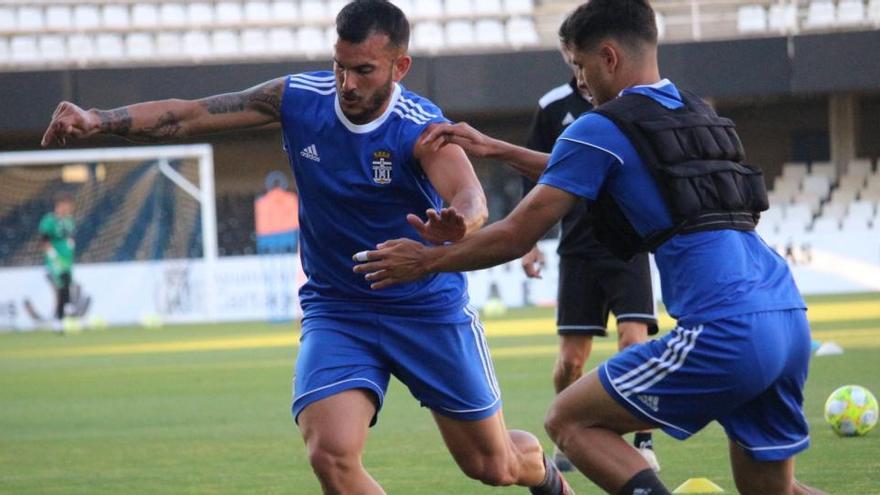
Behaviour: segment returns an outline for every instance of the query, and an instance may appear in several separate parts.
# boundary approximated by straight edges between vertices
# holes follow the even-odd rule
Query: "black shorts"
[[[618,322],[643,322],[648,324],[650,336],[656,334],[658,330],[654,304],[648,254],[639,254],[628,263],[613,257],[584,258],[566,256],[560,257],[558,290],[557,329],[558,335],[583,335],[606,336],[609,312],[614,312]]]

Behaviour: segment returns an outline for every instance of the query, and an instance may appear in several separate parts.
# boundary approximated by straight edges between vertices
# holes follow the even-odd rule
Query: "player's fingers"
[[[524,270],[528,278],[532,278],[541,279],[541,270],[539,265],[532,263],[524,265]]]
[[[50,124],[50,125],[45,132],[42,138],[41,143],[41,147],[45,147],[52,143],[54,139],[54,126]]]
[[[369,274],[380,270],[387,269],[387,264],[383,261],[371,261],[369,262],[365,262],[354,266],[353,269],[354,273]]]
[[[408,214],[406,218],[408,223],[421,234],[427,230],[427,226],[425,222],[424,222],[416,215],[412,214]]]
[[[385,279],[389,278],[390,276],[389,270],[385,269],[381,269],[368,273],[364,276],[365,280],[372,282],[380,282]]]
[[[67,108],[69,102],[63,101],[57,105],[55,110],[53,113],[53,119],[59,115]]]
[[[436,211],[438,210],[433,209],[429,209],[425,211],[428,218],[429,222],[433,221],[434,222],[441,222],[443,218],[441,214]]]
[[[422,135],[421,140],[422,144],[428,144],[440,139],[447,130],[450,124],[444,123],[431,124],[426,131]]]
[[[376,251],[376,253],[383,255],[385,251],[389,248],[393,247],[402,242],[402,239],[393,239],[391,240],[385,241],[381,243],[376,246],[379,251]]]
[[[364,263],[378,259],[380,259],[380,255],[377,251],[365,250],[356,253],[352,256],[352,260],[359,263]]]

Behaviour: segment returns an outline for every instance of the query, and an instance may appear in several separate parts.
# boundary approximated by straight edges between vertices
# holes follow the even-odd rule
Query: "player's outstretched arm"
[[[109,110],[93,109],[85,110],[74,104],[66,101],[59,104],[42,139],[42,146],[58,145],[63,146],[75,139],[83,139],[97,134],[116,135],[133,141],[150,142],[160,142],[217,132],[257,127],[276,122],[280,119],[280,109],[284,86],[284,78],[279,78],[239,92],[217,95],[195,100],[172,99],[140,103]]]
[[[432,124],[422,137],[421,142],[426,146],[432,149],[439,149],[449,144],[456,144],[460,146],[470,155],[482,158],[491,158],[503,161],[517,172],[534,181],[540,177],[549,162],[549,154],[535,151],[487,136],[464,122],[454,124],[448,123]]]
[[[469,160],[461,148],[457,146],[447,146],[436,149],[417,144],[414,150],[414,155],[420,162],[423,170],[434,187],[449,206],[438,211],[430,209],[426,212],[427,222],[412,214],[407,216],[408,221],[420,234],[424,239],[435,244],[441,244],[448,241],[457,241],[480,228],[485,222],[488,216],[485,194]]]
[[[410,239],[395,239],[379,244],[376,250],[354,254],[354,260],[360,263],[354,266],[355,272],[364,274],[372,289],[381,289],[397,284],[413,281],[430,273],[466,271],[490,267],[522,256],[573,206],[577,199],[574,195],[550,186],[538,185],[506,218],[487,227],[456,243],[433,247],[429,247]]]

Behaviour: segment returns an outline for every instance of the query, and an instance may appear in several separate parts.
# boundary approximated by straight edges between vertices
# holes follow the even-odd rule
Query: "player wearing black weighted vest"
[[[607,323],[610,311],[615,313],[618,349],[623,350],[631,345],[643,342],[658,332],[648,253],[640,253],[628,261],[620,260],[601,244],[594,233],[592,209],[586,200],[581,200],[561,219],[561,231],[557,253],[559,257],[556,319],[559,338],[559,353],[553,369],[553,385],[557,394],[581,377],[592,350],[593,338],[608,336]],[[527,142],[527,148],[549,154],[560,134],[581,115],[593,109],[588,90],[578,84],[574,76],[567,84],[552,89],[540,99]],[[655,451],[650,430],[634,434],[633,443],[655,472],[661,470]],[[528,277],[539,277],[544,255],[536,245],[522,260],[523,268]],[[573,470],[573,465],[558,448],[554,454],[554,462],[561,471]],[[534,187],[535,182],[523,176],[523,197]],[[564,48],[562,54],[568,64],[570,56]]]
[[[732,121],[718,116],[701,98],[686,91],[681,91],[684,107],[669,109],[647,96],[636,93],[627,94],[603,104],[594,111],[611,120],[626,135],[653,176],[674,222],[674,226],[643,237],[637,233],[606,189],[597,197],[595,226],[597,237],[611,252],[624,259],[630,259],[638,253],[656,249],[675,234],[728,229],[744,231],[754,230],[761,213],[769,207],[762,171],[758,168],[744,163],[745,153]]]

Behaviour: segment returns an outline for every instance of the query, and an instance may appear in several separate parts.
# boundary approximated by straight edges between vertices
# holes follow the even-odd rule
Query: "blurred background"
[[[773,204],[759,225],[760,234],[791,262],[805,293],[880,291],[880,175],[875,164],[880,153],[880,30],[880,0],[656,0],[662,75],[708,99],[722,115],[735,120],[750,162],[763,168]],[[40,138],[58,101],[70,100],[83,107],[112,108],[133,102],[173,97],[193,98],[242,89],[285,74],[330,68],[335,15],[346,2],[334,0],[219,1],[127,0],[0,1],[0,152],[38,151]],[[202,201],[170,179],[175,174],[199,188],[202,180],[195,156],[169,156],[165,161],[122,159],[114,155],[64,155],[4,154],[0,171],[0,276],[34,280],[20,269],[40,265],[42,258],[36,226],[58,191],[72,192],[76,198],[77,262],[85,281],[90,275],[89,264],[168,261],[180,273],[180,260],[232,260],[259,252],[254,201],[267,192],[270,173],[284,173],[284,189],[296,193],[277,129],[203,138],[182,144],[209,144],[213,171],[212,198]],[[465,120],[489,134],[523,144],[539,97],[571,77],[557,50],[556,30],[561,19],[578,2],[555,0],[396,0],[411,20],[414,66],[403,85],[437,102],[451,120]],[[552,302],[555,279],[532,283],[513,273],[516,284],[501,283],[500,275],[475,275],[477,304],[498,296],[511,306]],[[489,198],[490,222],[505,216],[521,197],[519,177],[501,164],[477,159],[474,164]],[[0,292],[0,326],[21,326],[20,290]],[[73,146],[110,149],[135,146],[118,138],[95,138]],[[177,274],[162,279],[183,279],[189,286],[222,285]],[[164,314],[170,309],[152,304],[139,312]],[[39,285],[32,297],[49,299],[48,288]],[[211,228],[209,243],[204,242],[205,228]]]

